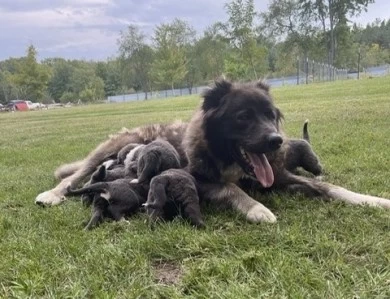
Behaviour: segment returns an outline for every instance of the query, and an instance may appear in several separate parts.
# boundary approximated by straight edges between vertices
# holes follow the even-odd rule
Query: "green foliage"
[[[14,74],[10,75],[10,80],[18,90],[18,96],[22,99],[28,99],[34,101],[40,101],[47,87],[47,83],[50,75],[50,71],[46,66],[42,65],[37,62],[37,52],[32,45],[28,47],[26,59],[21,63],[17,64],[17,70]]]
[[[78,102],[78,98],[77,95],[72,92],[66,91],[61,95],[60,99],[60,102],[65,104],[69,102],[73,103],[77,103]]]
[[[120,56],[119,60],[121,69],[122,79],[128,88],[132,88],[135,90],[141,90],[145,92],[145,99],[147,99],[147,93],[151,91],[152,87],[152,66],[155,54],[153,49],[145,41],[145,36],[138,27],[132,25],[128,27],[127,32],[121,32],[121,38],[118,40]]]
[[[154,35],[154,39],[156,50],[156,59],[153,64],[153,76],[157,84],[162,87],[171,87],[173,91],[175,84],[183,80],[188,72],[186,54],[186,47],[190,45],[193,41],[194,35],[194,30],[185,22],[179,19],[175,19],[172,23],[162,24],[155,29]]]

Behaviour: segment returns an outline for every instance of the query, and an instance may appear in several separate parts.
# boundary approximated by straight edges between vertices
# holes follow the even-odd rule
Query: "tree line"
[[[294,74],[298,57],[311,59],[351,70],[356,70],[359,52],[361,56],[361,66],[365,67],[390,63],[390,20],[378,20],[363,27],[351,23],[349,19],[364,12],[374,0],[271,0],[267,11],[256,12],[253,0],[232,0],[225,4],[227,22],[215,22],[199,35],[188,22],[177,18],[168,23],[163,23],[155,27],[152,37],[148,37],[139,27],[132,25],[120,32],[118,40],[118,56],[104,61],[67,60],[62,58],[48,58],[38,62],[36,49],[33,45],[29,46],[25,57],[8,59],[0,62],[0,102],[4,103],[16,99],[26,99],[43,102],[76,102],[80,100],[84,102],[94,102],[99,101],[110,95],[133,92],[144,92],[146,100],[150,91],[164,89],[187,88],[191,91],[194,86],[206,84],[222,74],[232,79],[251,80],[263,77],[282,76]]]

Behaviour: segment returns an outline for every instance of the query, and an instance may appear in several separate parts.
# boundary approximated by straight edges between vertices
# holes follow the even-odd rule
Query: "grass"
[[[219,211],[209,208],[204,213],[207,226],[206,231],[196,231],[179,220],[162,225],[152,232],[146,225],[144,215],[137,215],[129,223],[106,223],[92,232],[81,231],[81,223],[89,217],[89,211],[74,200],[53,208],[40,208],[33,203],[36,194],[53,187],[56,183],[52,173],[57,166],[83,157],[110,134],[125,126],[129,128],[152,122],[164,122],[179,118],[188,120],[199,101],[198,95],[168,100],[91,106],[36,112],[0,114],[1,133],[0,138],[0,297],[89,298],[307,298],[390,298],[390,212],[373,208],[347,206],[341,203],[312,200],[299,196],[290,196],[280,193],[258,198],[278,216],[277,224],[249,224],[242,217],[231,211]],[[285,114],[285,130],[291,136],[299,137],[304,119],[309,118],[312,144],[325,166],[327,181],[361,192],[390,198],[390,137],[390,77],[355,81],[343,81],[294,87],[282,87],[273,91],[277,104]]]

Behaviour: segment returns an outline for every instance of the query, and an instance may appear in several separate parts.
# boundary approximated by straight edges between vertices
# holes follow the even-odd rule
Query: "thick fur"
[[[73,195],[83,195],[87,193],[94,194],[92,215],[91,219],[85,228],[86,229],[90,229],[98,225],[106,217],[108,217],[118,221],[131,215],[137,211],[146,200],[147,187],[139,184],[131,184],[129,178],[124,179],[120,179],[110,182],[98,182],[82,188],[74,190],[68,188],[68,194]]]
[[[180,168],[180,158],[178,153],[174,147],[167,141],[158,138],[158,139],[146,145],[135,148],[136,149],[132,150],[137,152],[130,152],[128,156],[125,161],[125,163],[131,165],[132,161],[136,161],[137,165],[137,177],[136,182],[143,183],[149,183],[152,178],[157,175],[166,170],[174,168]]]
[[[308,172],[312,173],[313,175],[318,176],[322,174],[322,166],[318,157],[313,150],[310,144],[310,139],[308,129],[308,120],[306,120],[303,127],[303,139],[293,139],[289,138],[284,141],[288,144],[285,154],[285,168],[289,171],[293,173],[297,173],[297,168],[301,167]]]
[[[197,191],[195,178],[183,169],[169,169],[156,176],[151,180],[149,189],[148,198],[145,204],[146,211],[152,223],[158,220],[170,220],[179,215],[188,220],[193,225],[198,228],[202,228],[205,227],[200,210],[199,199]]]
[[[189,124],[177,123],[166,125],[154,125],[121,132],[100,145],[89,154],[87,158],[75,166],[71,163],[72,174],[64,179],[53,189],[40,194],[36,199],[36,204],[57,204],[65,200],[68,186],[76,186],[95,170],[97,166],[120,151],[126,145],[132,143],[141,143],[146,144],[159,137],[166,139],[175,147],[181,158],[181,166],[188,164],[188,169],[199,183],[199,193],[202,198],[232,207],[243,214],[249,221],[256,222],[262,221],[275,222],[276,218],[271,211],[252,198],[237,185],[240,178],[255,178],[237,152],[237,146],[241,146],[248,152],[264,153],[272,168],[274,176],[273,188],[286,189],[290,188],[304,190],[308,193],[315,193],[323,197],[344,201],[353,204],[366,204],[390,209],[390,201],[382,198],[355,193],[340,187],[318,181],[314,179],[297,176],[286,170],[285,163],[285,156],[287,148],[285,144],[274,143],[270,147],[269,136],[273,134],[283,135],[280,129],[279,122],[281,115],[280,111],[275,107],[267,86],[262,83],[246,84],[233,83],[221,80],[205,93],[202,105],[195,113]],[[247,111],[248,107],[255,110],[255,116]]]

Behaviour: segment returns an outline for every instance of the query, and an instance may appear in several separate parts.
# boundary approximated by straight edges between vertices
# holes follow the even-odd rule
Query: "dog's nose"
[[[276,133],[273,133],[269,135],[268,140],[268,146],[271,151],[279,149],[283,142],[283,140],[282,136]]]

